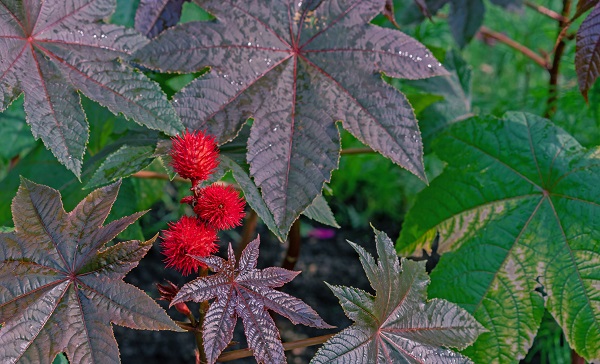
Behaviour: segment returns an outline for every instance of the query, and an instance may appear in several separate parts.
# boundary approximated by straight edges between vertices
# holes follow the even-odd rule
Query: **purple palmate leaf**
[[[244,249],[237,269],[233,249],[229,244],[228,259],[218,262],[212,257],[204,258],[194,257],[204,263],[209,263],[216,274],[207,277],[199,278],[183,286],[170,305],[186,301],[199,302],[215,298],[206,315],[203,326],[203,338],[207,361],[212,364],[232,339],[234,327],[238,317],[242,319],[249,347],[258,361],[265,363],[281,363],[286,361],[279,333],[267,310],[271,310],[289,319],[295,324],[301,324],[319,328],[330,328],[311,307],[299,299],[274,289],[292,280],[300,273],[277,267],[270,267],[262,270],[256,269],[257,259],[259,251],[259,239],[257,238]]]
[[[114,113],[121,113],[150,128],[173,134],[182,128],[176,114],[157,84],[120,62],[117,58],[126,58],[134,51],[147,43],[147,39],[135,31],[116,25],[98,23],[101,19],[110,15],[116,4],[116,0],[64,0],[28,1],[0,0],[0,111],[5,109],[21,92],[25,93],[24,106],[34,137],[40,137],[60,162],[79,177],[89,130],[77,91],[107,107]]]
[[[196,72],[210,65],[211,72],[194,81],[174,96],[174,105],[187,128],[207,130],[222,143],[233,138],[250,116],[254,118],[248,143],[247,159],[256,184],[260,187],[266,204],[272,212],[278,229],[285,235],[292,223],[313,201],[338,164],[341,140],[335,123],[341,120],[346,129],[374,149],[425,180],[421,137],[413,110],[404,96],[381,79],[381,73],[397,78],[418,79],[447,73],[422,44],[398,31],[369,24],[370,20],[384,9],[385,0],[333,0],[319,1],[263,0],[209,0],[197,2],[216,17],[217,21],[185,23],[165,31],[150,44],[136,53],[134,59],[152,68],[170,72]]]
[[[137,213],[102,226],[117,196],[119,182],[92,192],[69,213],[65,212],[58,191],[23,179],[18,192],[12,203],[12,210],[15,227],[14,232],[0,233],[0,359],[1,363],[33,363],[50,364],[59,352],[65,352],[70,363],[112,364],[120,362],[118,347],[113,335],[111,323],[132,328],[156,330],[181,330],[154,301],[142,291],[122,280],[129,271],[134,268],[151,247],[154,239],[145,242],[135,241],[122,242],[103,249],[104,245],[140,217],[144,213]]]

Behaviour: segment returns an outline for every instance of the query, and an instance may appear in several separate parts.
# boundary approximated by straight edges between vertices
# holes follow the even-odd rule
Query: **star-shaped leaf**
[[[145,242],[131,241],[116,244],[102,249],[104,245],[144,213],[137,213],[102,226],[117,196],[119,182],[92,192],[68,214],[63,208],[59,191],[23,179],[12,206],[15,228],[13,232],[0,232],[0,356],[3,363],[51,363],[59,352],[65,352],[71,363],[119,363],[119,351],[112,332],[111,323],[132,328],[154,330],[179,330],[162,309],[142,291],[121,280],[134,267],[150,248],[154,239]]]
[[[210,65],[211,71],[194,81],[174,96],[174,104],[185,126],[194,129],[208,130],[221,144],[233,138],[250,116],[254,118],[248,143],[247,158],[252,176],[259,187],[280,231],[285,235],[296,218],[320,194],[324,184],[338,164],[340,148],[339,133],[334,122],[341,120],[345,128],[366,144],[423,179],[422,142],[412,107],[401,93],[382,81],[381,73],[397,78],[418,79],[446,73],[440,64],[422,44],[398,31],[372,25],[368,22],[384,9],[385,0],[328,0],[324,1],[260,0],[209,0],[197,2],[216,17],[215,21],[186,23],[165,31],[150,44],[136,53],[134,59],[152,68],[172,72],[196,72]]]
[[[181,124],[174,110],[158,86],[142,74],[121,63],[118,59],[127,57],[134,51],[147,43],[147,39],[135,31],[118,25],[104,24],[97,22],[111,14],[115,6],[115,0],[58,0],[34,1],[0,0],[0,53],[2,57],[0,64],[0,110],[4,110],[22,91],[25,95],[24,106],[35,139],[40,137],[62,164],[79,176],[81,172],[82,160],[89,133],[85,115],[81,107],[78,91],[105,106],[115,113],[119,112],[150,128],[174,134],[181,129]]]
[[[206,314],[203,326],[203,340],[208,363],[214,363],[222,351],[230,342],[233,336],[233,332],[238,316],[242,319],[248,344],[258,362],[267,363],[281,363],[286,361],[279,333],[272,318],[267,310],[271,310],[289,319],[295,324],[301,324],[319,328],[331,328],[312,308],[299,299],[274,289],[292,280],[300,273],[277,267],[271,267],[261,270],[256,268],[259,251],[259,239],[257,238],[244,249],[237,268],[233,250],[230,244],[228,251],[228,260],[215,256],[204,258],[194,257],[209,266],[216,274],[207,277],[199,278],[183,286],[171,303],[171,305],[190,300],[200,302],[216,298]]]
[[[437,252],[443,255],[432,275],[431,295],[455,301],[471,313],[489,330],[464,352],[476,362],[487,362],[491,356],[501,363],[513,363],[524,357],[531,346],[546,307],[563,329],[570,346],[588,360],[600,360],[600,233],[600,149],[586,150],[574,138],[545,119],[524,113],[507,113],[503,119],[484,117],[469,119],[451,126],[433,145],[434,152],[448,162],[447,169],[420,194],[406,219],[397,245],[401,253],[420,255],[424,251],[431,253],[433,241],[437,241]]]
[[[310,364],[325,363],[428,363],[468,363],[469,359],[447,348],[452,347],[463,348],[471,344],[485,329],[467,312],[453,303],[439,299],[427,301],[427,287],[429,282],[424,263],[402,259],[402,270],[391,240],[383,233],[375,230],[377,251],[379,256],[378,262],[360,246],[349,242],[359,255],[361,263],[370,282],[376,292],[375,296],[356,288],[341,286],[330,286],[348,317],[356,323],[327,341],[312,360]]]

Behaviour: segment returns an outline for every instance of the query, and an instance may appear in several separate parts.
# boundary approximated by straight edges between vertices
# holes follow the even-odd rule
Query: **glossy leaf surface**
[[[110,323],[132,328],[154,330],[179,330],[162,309],[142,291],[122,280],[129,271],[134,268],[150,248],[154,239],[145,242],[129,241],[103,248],[105,244],[143,214],[138,213],[102,226],[116,198],[119,187],[117,183],[92,192],[70,213],[64,211],[59,191],[23,179],[12,205],[15,228],[13,232],[0,232],[0,322],[4,323],[0,331],[0,357],[3,363],[51,363],[58,353],[65,351],[70,363],[120,363],[119,354]]]
[[[121,113],[150,128],[173,134],[182,128],[175,112],[158,86],[143,75],[121,63],[118,59],[127,57],[148,41],[136,31],[115,25],[98,23],[101,19],[110,15],[115,5],[115,0],[65,0],[25,1],[3,0],[0,4],[0,52],[3,60],[0,64],[0,110],[4,110],[21,92],[25,93],[24,106],[34,137],[41,138],[61,163],[78,176],[81,172],[82,160],[89,132],[84,112],[81,107],[78,91],[105,106],[115,113]]]
[[[342,120],[344,127],[369,146],[424,179],[421,137],[413,111],[405,97],[381,80],[381,73],[397,78],[418,79],[446,73],[426,48],[415,40],[398,31],[370,25],[369,21],[383,10],[385,0],[367,0],[287,1],[281,0],[223,1],[212,0],[197,2],[215,16],[217,21],[186,23],[167,30],[135,55],[135,60],[155,69],[171,72],[196,72],[210,65],[210,72],[194,81],[173,97],[174,104],[186,127],[208,131],[222,143],[233,138],[249,117],[254,118],[248,143],[247,158],[252,176],[273,216],[279,229],[285,233],[301,212],[320,194],[324,184],[338,164],[340,144],[336,121]]]
[[[420,255],[425,251],[431,253],[432,245],[438,233],[437,253],[444,254],[433,272],[430,294],[457,302],[476,317],[490,331],[481,335],[473,346],[463,352],[478,362],[496,358],[503,363],[513,363],[524,357],[531,346],[546,306],[563,330],[570,346],[588,360],[600,358],[600,272],[597,268],[600,261],[600,191],[595,187],[600,177],[600,149],[586,150],[572,137],[545,119],[524,113],[508,113],[502,120],[491,117],[470,119],[454,125],[434,143],[434,151],[448,162],[448,167],[418,197],[403,226],[398,246],[400,253]]]
[[[285,362],[285,356],[277,327],[267,310],[271,310],[287,318],[294,323],[320,328],[331,328],[312,308],[299,299],[274,289],[292,280],[300,273],[277,267],[271,267],[264,269],[256,269],[259,252],[259,238],[248,244],[242,253],[238,266],[231,245],[229,245],[228,260],[215,256],[205,258],[195,257],[206,265],[217,274],[197,279],[183,286],[170,304],[188,301],[199,302],[215,298],[206,315],[203,327],[203,338],[207,361],[211,364],[215,362],[222,351],[230,342],[233,336],[233,331],[238,317],[242,319],[248,344],[258,362],[270,364]]]
[[[583,22],[577,32],[575,66],[578,78],[579,88],[585,99],[588,99],[588,92],[600,74],[600,6],[597,4]]]
[[[452,347],[463,348],[473,342],[485,329],[468,313],[457,305],[447,301],[438,299],[427,301],[427,287],[429,282],[424,263],[402,259],[401,267],[392,242],[384,233],[376,231],[376,245],[379,258],[378,262],[360,246],[350,243],[359,255],[363,267],[371,285],[377,291],[375,296],[356,288],[341,286],[330,286],[348,317],[356,323],[329,340],[321,347],[310,364],[325,363],[428,363],[470,363],[469,359],[447,348]]]

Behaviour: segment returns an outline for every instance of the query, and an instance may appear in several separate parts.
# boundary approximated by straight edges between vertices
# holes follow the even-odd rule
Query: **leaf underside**
[[[286,362],[278,329],[267,310],[271,310],[289,319],[294,323],[320,328],[330,328],[311,307],[299,299],[275,289],[292,280],[300,273],[277,267],[271,267],[264,269],[256,269],[259,252],[259,238],[248,244],[242,253],[237,268],[234,252],[229,244],[228,260],[215,256],[204,258],[194,257],[209,266],[216,274],[197,279],[183,286],[170,304],[188,301],[200,302],[215,298],[207,312],[203,326],[203,341],[208,363],[214,363],[233,337],[233,331],[238,317],[242,319],[248,345],[258,362],[269,364]]]
[[[210,72],[194,81],[174,96],[173,103],[186,128],[208,130],[221,143],[231,140],[250,116],[254,118],[248,143],[247,158],[252,176],[259,187],[282,235],[286,234],[293,222],[319,194],[339,162],[340,138],[335,123],[341,119],[345,128],[366,144],[423,179],[422,146],[419,129],[411,106],[403,95],[381,80],[381,73],[397,78],[418,79],[444,74],[444,70],[422,44],[398,31],[370,25],[369,21],[383,10],[385,0],[362,0],[295,1],[275,0],[210,0],[197,2],[216,17],[216,21],[186,23],[169,29],[135,54],[134,60],[154,69],[170,72],[195,72],[210,66]]]
[[[65,352],[71,363],[120,363],[118,348],[112,332],[111,323],[131,328],[155,330],[179,330],[162,308],[142,291],[122,280],[129,271],[134,268],[150,248],[154,239],[145,242],[131,241],[120,243],[103,249],[104,245],[143,214],[138,213],[102,226],[117,196],[119,182],[92,192],[69,213],[64,211],[60,195],[56,190],[23,179],[12,206],[15,229],[11,232],[0,232],[0,354],[2,363],[51,363],[59,352]]]
[[[147,39],[135,31],[118,25],[104,24],[97,22],[113,13],[116,0],[68,0],[26,1],[2,0],[0,4],[0,52],[3,60],[0,64],[0,110],[4,110],[20,93],[25,93],[24,106],[34,137],[42,139],[58,160],[79,177],[81,172],[82,160],[88,139],[89,130],[78,92],[82,92],[91,99],[107,107],[114,113],[120,113],[150,128],[174,134],[182,128],[176,113],[158,86],[142,74],[121,63],[118,59],[129,57],[134,51],[148,43]]]
[[[477,362],[495,358],[500,362],[514,362],[524,357],[531,346],[546,306],[561,327],[571,347],[587,360],[600,359],[600,297],[598,289],[600,282],[600,220],[600,190],[595,187],[600,177],[600,149],[587,151],[572,137],[545,119],[522,113],[507,113],[503,119],[490,118],[475,118],[456,124],[434,143],[434,151],[449,163],[448,168],[419,195],[412,211],[407,215],[398,244],[400,253],[420,255],[424,251],[431,253],[433,240],[438,240],[437,253],[445,253],[432,274],[431,295],[452,300],[474,315],[490,331],[481,336],[472,347],[463,352]]]
[[[360,256],[361,263],[372,286],[376,292],[376,296],[351,287],[337,286],[330,286],[348,317],[356,323],[332,338],[318,351],[310,364],[327,363],[374,363],[471,363],[468,358],[445,347],[454,347],[463,348],[473,342],[485,329],[466,311],[453,303],[438,299],[427,301],[427,286],[429,282],[424,262],[416,262],[402,259],[402,270],[391,240],[382,232],[375,231],[377,251],[379,256],[379,263],[360,246],[350,243]]]
[[[595,7],[582,23],[577,32],[576,45],[575,66],[578,78],[578,82],[580,90],[586,100],[588,99],[588,92],[600,74],[600,6],[596,5]]]

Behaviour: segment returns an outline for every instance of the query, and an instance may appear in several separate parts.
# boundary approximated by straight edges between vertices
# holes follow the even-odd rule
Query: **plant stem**
[[[585,359],[575,352],[576,351],[572,349],[571,354],[571,363],[574,364],[584,364],[586,363]]]
[[[250,209],[246,220],[244,224],[240,244],[236,247],[235,256],[238,261],[242,252],[246,247],[251,240],[255,233],[258,220],[258,216],[256,212],[252,209]]]
[[[528,7],[534,10],[543,15],[560,22],[567,22],[568,18],[556,12],[541,5],[534,3],[530,1],[525,1],[524,4]]]
[[[200,363],[203,364],[207,363],[206,354],[204,350],[202,334],[202,328],[206,313],[208,311],[209,305],[208,301],[202,301],[200,304],[199,314],[199,319],[197,323],[197,329],[194,333],[199,354],[200,358]],[[202,277],[206,277],[208,274],[208,268],[202,267],[199,276]]]
[[[568,27],[569,23],[568,19],[567,20],[559,22],[558,29],[559,34],[557,43],[554,50],[552,65],[549,69],[550,77],[549,82],[548,95],[545,117],[549,118],[556,112],[558,95],[558,83],[561,59],[565,49],[566,43],[562,35],[565,27]],[[572,0],[563,0],[563,6],[562,13],[563,17],[568,18],[571,9]]]
[[[292,350],[297,348],[301,348],[310,346],[322,344],[335,335],[335,333],[329,334],[300,340],[284,343],[283,344],[284,350]],[[224,362],[243,358],[252,356],[252,350],[247,348],[226,352],[221,354],[218,359],[219,362]]]
[[[301,243],[300,226],[300,219],[298,219],[292,224],[288,239],[289,244],[287,250],[286,255],[282,264],[282,268],[293,270],[299,256]]]
[[[142,170],[131,175],[131,177],[142,179],[152,179],[171,180],[171,179],[167,174],[150,171],[146,171]],[[187,179],[182,178],[178,176],[174,176],[173,181],[181,182],[185,182],[189,183],[190,181]]]
[[[342,149],[340,153],[342,155],[364,154],[377,153],[377,152],[372,149],[368,147],[364,147],[360,148],[352,148]]]
[[[543,57],[529,48],[505,35],[501,33],[492,30],[482,25],[479,31],[484,37],[488,37],[496,40],[507,45],[512,48],[518,51],[535,62],[536,63],[543,68],[547,69],[548,65],[548,61]]]

